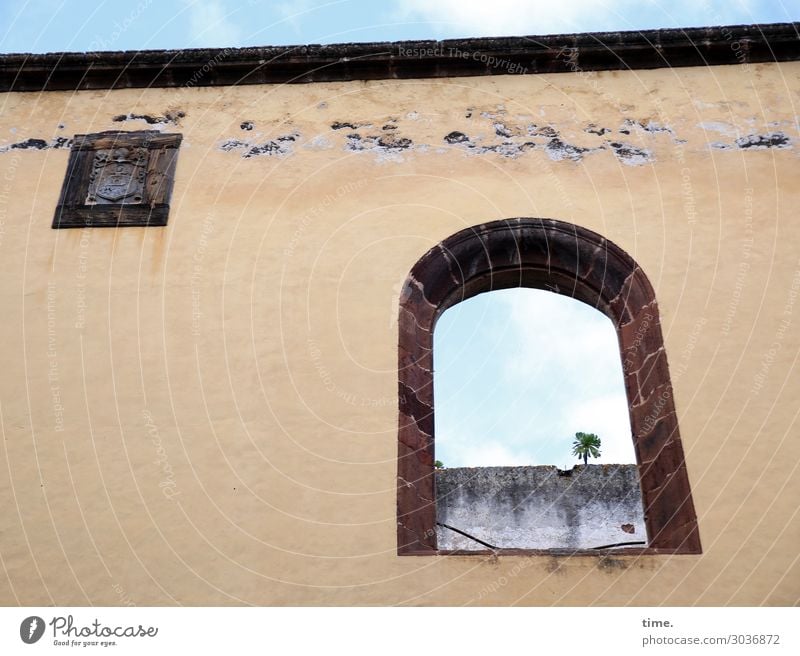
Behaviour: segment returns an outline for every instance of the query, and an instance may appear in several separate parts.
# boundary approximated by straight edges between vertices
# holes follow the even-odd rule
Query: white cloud
[[[240,45],[242,36],[240,30],[231,19],[233,12],[229,12],[223,3],[218,0],[203,1],[199,0],[183,0],[188,7],[190,35],[193,47],[230,47]]]
[[[580,31],[579,26],[587,15],[614,12],[613,7],[631,4],[629,0],[601,3],[596,0],[562,0],[558,2],[529,0],[494,0],[490,2],[479,0],[400,0],[399,4],[402,15],[408,19],[418,19],[442,24],[445,28],[476,36],[495,36],[507,34],[538,34]]]
[[[469,463],[470,466],[480,467],[485,466],[508,466],[525,465],[530,464],[530,459],[526,457],[526,454],[511,450],[506,445],[493,441],[464,445],[460,451],[460,461]]]
[[[508,361],[508,374],[513,377],[529,378],[532,372],[544,372],[554,384],[567,383],[577,390],[593,391],[604,396],[611,380],[621,381],[621,365],[615,329],[610,319],[594,308],[566,296],[540,290],[520,289],[507,291],[499,298],[509,305],[511,314],[510,334],[517,344]],[[598,384],[606,389],[596,389]]]
[[[483,294],[447,310],[435,332],[436,432],[437,456],[449,466],[476,466],[522,464],[556,464],[562,468],[578,462],[571,454],[571,444],[576,431],[594,432],[603,439],[602,456],[593,462],[634,462],[627,404],[616,332],[611,321],[594,308],[564,296],[540,290],[514,289]]]
[[[552,438],[572,439],[577,431],[596,433],[603,441],[602,456],[593,462],[608,463],[633,462],[633,448],[630,433],[630,423],[617,336],[613,323],[597,309],[565,296],[544,291],[524,289],[505,294],[502,301],[511,304],[512,333],[518,335],[516,347],[508,357],[507,370],[514,380],[530,378],[533,371],[544,377],[559,392],[553,395],[553,405],[547,410],[550,415]]]
[[[625,30],[753,22],[755,9],[752,2],[744,1],[650,0],[562,0],[555,2],[551,0],[495,0],[488,2],[481,0],[399,0],[400,16],[407,20],[422,20],[438,24],[443,31],[459,33],[463,36],[531,35],[612,30]]]

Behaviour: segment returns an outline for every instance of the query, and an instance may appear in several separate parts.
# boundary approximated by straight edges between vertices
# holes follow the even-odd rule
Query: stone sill
[[[672,555],[701,555],[701,552],[697,552],[686,549],[673,549],[628,547],[628,548],[605,549],[601,550],[591,549],[572,550],[566,549],[534,549],[462,550],[425,550],[399,551],[397,556],[509,556],[570,557],[574,556],[583,557],[591,556],[600,557],[611,555],[632,557],[645,556]]]

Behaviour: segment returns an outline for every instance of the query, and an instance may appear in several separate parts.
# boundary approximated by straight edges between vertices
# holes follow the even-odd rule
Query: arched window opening
[[[482,292],[520,287],[548,290],[569,296],[603,312],[614,324],[621,361],[647,537],[647,547],[625,549],[636,553],[701,553],[700,539],[679,432],[655,294],[644,272],[623,250],[590,230],[562,222],[542,219],[515,219],[485,224],[456,233],[426,253],[411,270],[402,291],[399,312],[399,409],[398,452],[398,554],[413,555],[462,552],[439,549],[437,534],[434,399],[434,329],[439,318],[449,308]],[[484,553],[483,549],[462,553]]]
[[[615,327],[608,317],[595,308],[567,296],[539,289],[519,288],[485,292],[451,307],[441,315],[434,332],[434,394],[435,400],[437,540],[439,549],[483,549],[471,536],[501,548],[548,549],[592,548],[612,544],[645,544],[646,536],[624,381]],[[595,434],[599,454],[589,448],[583,459],[572,452],[577,433]]]

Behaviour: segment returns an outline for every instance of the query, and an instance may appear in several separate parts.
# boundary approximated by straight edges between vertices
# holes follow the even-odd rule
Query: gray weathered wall
[[[441,469],[436,471],[437,493],[437,520],[465,531],[497,547],[506,548],[557,548],[580,549],[627,541],[646,540],[640,491],[636,464],[579,466],[562,473],[554,466],[489,467]],[[438,544],[440,549],[484,549],[481,545],[450,530],[438,526]]]

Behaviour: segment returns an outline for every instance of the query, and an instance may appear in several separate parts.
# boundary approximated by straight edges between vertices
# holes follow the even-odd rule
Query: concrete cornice
[[[0,91],[66,91],[125,88],[219,86],[246,84],[307,83],[358,80],[405,79],[637,69],[745,64],[799,60],[800,56],[800,23],[777,24],[518,37],[274,47],[37,54],[10,54],[0,56]]]

